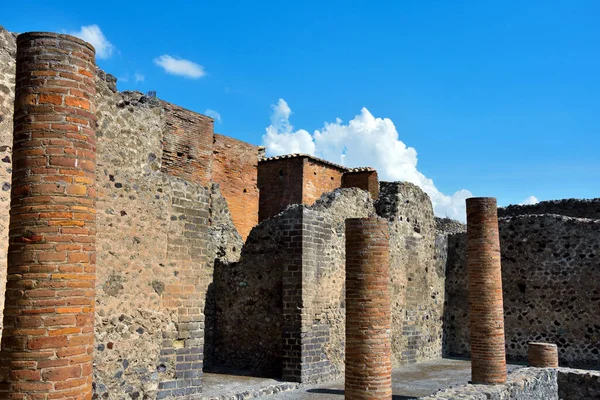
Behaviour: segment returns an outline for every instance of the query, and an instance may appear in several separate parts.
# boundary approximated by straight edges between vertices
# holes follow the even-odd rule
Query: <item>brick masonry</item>
[[[94,337],[96,204],[95,171],[96,117],[94,113],[95,77],[94,48],[88,44],[74,37],[49,33],[27,33],[17,37],[17,60],[15,114],[7,285],[0,359],[0,396],[13,399],[36,398],[92,399],[92,358]]]
[[[391,316],[389,250],[389,232],[386,220],[374,217],[361,219],[346,219],[346,312],[345,399],[392,399]]]
[[[311,205],[325,193],[333,191],[334,189],[342,187],[342,177],[345,171],[344,169],[309,158],[304,158],[304,164],[301,178],[302,190],[302,204]]]
[[[212,118],[199,114],[167,102],[161,101],[160,103],[165,113],[166,122],[165,133],[163,139],[162,170],[169,174],[189,181],[207,186],[211,179],[212,173],[213,147],[213,128],[214,122]]]
[[[287,159],[264,161],[259,162],[258,169],[258,187],[260,191],[259,206],[259,222],[271,217],[281,212],[288,206],[294,204],[302,204],[302,179],[304,168],[304,158],[294,158],[292,159]]]
[[[226,136],[214,134],[212,177],[213,181],[219,184],[221,192],[225,198],[234,223],[244,241],[251,230],[258,222],[259,196],[257,177],[259,151],[258,147]]]
[[[373,199],[376,200],[379,196],[379,182],[377,172],[374,170],[364,170],[360,169],[355,171],[349,171],[344,173],[342,179],[342,186],[340,187],[347,188],[354,187],[359,188],[366,191],[370,193]]]
[[[496,202],[496,198],[470,198],[466,200],[467,208],[467,254],[469,285],[471,359],[472,367],[472,379],[473,383],[496,384],[506,382],[506,366],[501,266],[500,261],[500,248]]]
[[[556,344],[545,343],[535,342],[530,342],[528,348],[528,360],[529,366],[533,367],[544,368],[558,368],[558,352]]]

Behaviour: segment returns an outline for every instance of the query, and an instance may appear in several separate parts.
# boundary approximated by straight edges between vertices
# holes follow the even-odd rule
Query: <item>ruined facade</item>
[[[262,148],[214,133],[213,119],[138,92],[117,92],[115,79],[98,69],[87,77],[96,94],[88,98],[95,131],[95,166],[84,174],[95,190],[95,282],[82,297],[94,303],[93,390],[96,397],[114,399],[191,397],[201,391],[203,371],[237,371],[301,382],[317,382],[338,376],[344,371],[345,341],[345,219],[379,216],[388,224],[390,257],[391,356],[392,366],[437,358],[444,354],[469,356],[466,250],[463,224],[434,218],[430,197],[411,183],[379,182],[376,171],[368,168],[350,169],[305,154],[264,159]],[[597,281],[600,241],[596,202],[570,202],[534,209],[546,215],[529,215],[529,209],[510,209],[511,216],[500,218],[506,350],[509,359],[525,359],[529,340],[557,343],[561,364],[597,366],[600,362],[600,328],[595,320],[600,297]],[[11,189],[18,196],[20,159],[34,157],[19,155],[14,127],[16,36],[0,28],[0,247],[0,264],[7,265]],[[14,337],[50,336],[47,325],[44,332],[16,332],[11,310],[6,316],[8,336],[0,330],[4,351],[21,345]],[[0,268],[0,310],[4,310],[6,268]],[[9,293],[7,310],[21,309]],[[38,237],[38,216],[28,237]],[[33,74],[36,70],[25,64],[19,74]],[[19,280],[17,270],[10,270],[11,279]],[[81,256],[75,264],[80,267],[87,262]],[[35,374],[16,379],[25,383]],[[566,208],[565,215],[548,215]],[[26,254],[28,245],[14,254]],[[43,77],[35,85],[47,85]],[[73,328],[62,323],[57,329]],[[73,333],[64,333],[67,343]]]

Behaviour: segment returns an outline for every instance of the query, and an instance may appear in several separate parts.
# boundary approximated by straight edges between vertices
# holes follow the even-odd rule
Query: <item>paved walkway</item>
[[[208,399],[220,399],[232,398],[241,393],[246,392],[248,397],[243,396],[238,398],[252,398],[252,393],[260,393],[265,399],[274,400],[344,400],[344,383],[343,379],[316,385],[300,385],[282,382],[272,379],[213,374],[204,374],[204,396]],[[438,359],[421,363],[405,365],[393,371],[393,400],[399,400],[414,399],[434,393],[441,389],[467,384],[470,379],[470,364],[469,360],[445,359]],[[509,371],[519,367],[515,365],[509,365]]]

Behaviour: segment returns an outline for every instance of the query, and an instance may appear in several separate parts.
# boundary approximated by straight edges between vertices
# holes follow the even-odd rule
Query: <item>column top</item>
[[[25,32],[17,36],[17,43],[23,41],[38,39],[55,39],[63,41],[69,41],[86,47],[95,53],[96,51],[93,45],[77,37],[71,35],[65,34],[61,34],[50,32]]]

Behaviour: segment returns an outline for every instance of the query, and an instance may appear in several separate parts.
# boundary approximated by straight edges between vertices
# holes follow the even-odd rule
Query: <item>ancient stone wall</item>
[[[423,191],[413,184],[381,182],[379,199],[375,204],[379,215],[389,220],[390,230],[391,277],[392,287],[392,315],[393,321],[392,340],[394,365],[421,361],[441,356],[442,336],[442,318],[443,314],[445,273],[444,268],[444,241],[438,241],[436,236],[433,212],[430,199]]]
[[[376,170],[367,167],[365,168],[356,168],[344,173],[342,179],[342,187],[345,188],[355,187],[369,192],[375,201],[379,195],[379,182]]]
[[[583,370],[567,368],[558,368],[558,391],[559,399],[566,400],[596,399],[600,398],[600,371]]]
[[[215,337],[222,335],[217,348],[222,352],[221,346],[227,347],[227,355],[219,362],[237,368],[249,368],[259,374],[270,361],[282,359],[283,378],[305,382],[325,379],[343,373],[345,338],[345,244],[344,219],[373,216],[376,212],[371,195],[363,190],[352,188],[325,193],[313,206],[293,206],[275,217],[262,222],[249,234],[240,263],[220,266],[215,280],[218,317],[215,324]],[[445,265],[445,242],[437,243],[431,201],[417,186],[406,183],[383,183],[376,211],[387,220],[390,228],[393,359],[394,364],[421,361],[441,356]],[[273,323],[283,325],[283,344],[279,343],[281,328],[274,329]],[[269,312],[274,316],[266,321]],[[243,317],[245,324],[237,323]]]
[[[258,167],[258,187],[260,191],[259,208],[259,221],[262,221],[275,215],[282,211],[289,205],[302,203],[302,181],[304,162],[304,158],[294,158],[292,159],[274,159],[267,161],[260,161]]]
[[[259,151],[258,147],[226,136],[214,134],[212,180],[220,185],[220,191],[225,198],[234,223],[243,239],[245,240],[251,230],[258,222],[259,193],[257,183],[257,175]]]
[[[544,201],[531,205],[511,205],[498,209],[498,216],[503,217],[538,214],[555,214],[581,218],[600,219],[600,197],[593,199],[567,199]]]
[[[8,232],[12,165],[13,125],[16,52],[16,36],[0,26],[0,159],[0,183],[1,187],[0,194],[0,338],[2,334],[2,311],[4,307],[4,296],[6,280],[6,268],[8,245]]]
[[[525,360],[527,355],[527,341],[540,341],[558,344],[560,365],[579,366],[600,366],[600,326],[597,321],[598,309],[600,305],[600,291],[596,279],[590,278],[600,274],[598,260],[600,256],[600,220],[581,219],[556,215],[526,215],[499,219],[506,342],[506,350],[509,360]],[[468,356],[469,352],[467,285],[465,234],[449,235],[447,265],[445,327],[446,351],[448,355]]]

